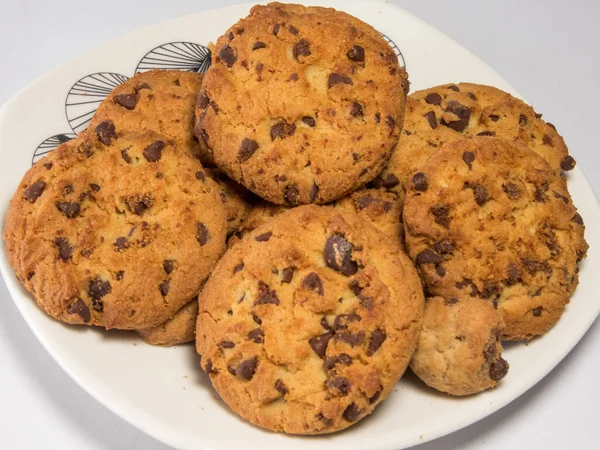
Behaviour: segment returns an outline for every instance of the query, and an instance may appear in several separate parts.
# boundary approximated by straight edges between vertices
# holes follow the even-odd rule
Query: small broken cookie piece
[[[491,303],[480,299],[467,296],[458,298],[431,297],[426,301],[423,324],[417,347],[411,361],[411,369],[425,383],[436,390],[457,396],[471,395],[494,387],[507,375],[509,366],[502,356],[502,346],[499,340],[504,327],[502,316],[496,311]]]
[[[136,331],[144,341],[150,345],[167,346],[171,346],[178,345],[194,341],[196,332],[196,324],[198,313],[198,302],[196,296],[192,301],[187,304],[177,311],[174,316],[162,324],[149,328],[138,330]]]

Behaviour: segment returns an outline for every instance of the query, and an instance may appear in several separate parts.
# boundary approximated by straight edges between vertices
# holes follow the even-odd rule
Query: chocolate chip
[[[475,136],[496,136],[496,133],[493,131],[483,131],[479,133]]]
[[[355,403],[351,403],[344,411],[343,413],[343,417],[346,421],[351,422],[352,422],[356,421],[359,417],[361,413],[358,407]]]
[[[436,129],[438,125],[436,117],[434,112],[432,111],[430,111],[423,115],[428,120],[429,124],[432,129]]]
[[[438,105],[441,103],[442,99],[442,98],[439,94],[435,93],[429,93],[425,98],[426,103],[434,105]]]
[[[74,248],[70,244],[67,238],[59,237],[54,240],[54,245],[56,245],[58,249],[58,253],[61,260],[65,262],[71,259],[73,252]]]
[[[551,137],[549,135],[545,134],[542,139],[543,145],[552,146],[553,146],[553,141]]]
[[[532,312],[533,316],[537,317],[541,316],[543,309],[543,307],[539,306],[532,310]]]
[[[314,183],[313,184],[312,188],[311,186],[310,195],[310,201],[314,203],[317,199],[319,191],[320,190],[318,185]]]
[[[116,251],[122,251],[128,248],[130,246],[126,237],[118,237],[115,241],[113,245],[114,245]]]
[[[346,240],[345,237],[339,234],[333,234],[327,239],[324,251],[325,255],[325,259],[327,266],[347,276],[355,274],[358,269],[358,264],[354,261],[352,259],[353,244]]]
[[[448,254],[452,254],[454,250],[454,246],[451,241],[447,238],[445,238],[440,241],[436,242],[434,245],[434,250],[438,253],[443,255]]]
[[[309,116],[306,116],[301,119],[303,123],[304,123],[310,127],[314,127],[316,126],[316,122],[314,118]]]
[[[115,130],[115,126],[113,122],[109,120],[101,122],[94,130],[99,140],[105,145],[110,145],[113,138],[117,140],[118,136]]]
[[[396,125],[396,123],[393,117],[391,116],[387,116],[386,119],[386,123],[389,127],[391,131],[390,130],[390,135],[392,134],[394,129]]]
[[[266,232],[257,236],[256,236],[255,240],[258,242],[265,242],[269,240],[272,235],[272,232]]]
[[[350,78],[340,74],[336,73],[331,73],[329,77],[328,86],[330,88],[337,84],[345,84],[352,85],[353,83],[351,79]]]
[[[440,264],[437,264],[435,267],[436,272],[440,277],[444,277],[446,273],[446,271],[444,267]]]
[[[418,172],[413,176],[412,180],[414,187],[415,191],[424,192],[428,189],[429,184],[428,181],[428,177],[424,173]]]
[[[250,331],[247,336],[248,339],[253,341],[256,343],[264,343],[264,335],[263,331],[259,328],[257,328]]]
[[[373,203],[380,201],[372,195],[370,194],[366,194],[361,196],[356,200],[356,202],[359,210],[362,210],[366,208]]]
[[[324,315],[324,317],[322,317],[320,323],[323,328],[327,331],[331,331],[332,329],[332,328],[329,324],[327,319]]]
[[[365,60],[365,52],[364,48],[358,45],[354,45],[347,53],[347,57],[352,61],[357,62],[364,62]]]
[[[381,392],[381,387],[373,396],[369,398],[369,403],[372,404],[376,402],[380,398]]]
[[[354,294],[356,297],[360,296],[363,290],[363,289],[356,280],[352,280],[349,284],[350,291],[351,290]]]
[[[561,199],[565,204],[568,204],[569,202],[569,198],[566,196],[559,193],[560,192],[553,191],[554,197],[557,198]]]
[[[497,115],[489,115],[488,118],[494,122],[496,122],[501,118]]]
[[[301,55],[302,56],[306,57],[310,55],[311,55],[310,44],[307,40],[303,39],[302,39],[296,43],[293,47],[293,56],[297,61]]]
[[[284,396],[289,392],[287,386],[279,379],[275,381],[274,387],[282,396]]]
[[[483,286],[483,290],[479,293],[479,297],[483,299],[488,299],[494,297],[494,298],[498,296],[502,293],[503,288],[499,283],[489,280],[485,280]]]
[[[284,139],[289,136],[291,136],[295,133],[296,127],[294,124],[289,124],[285,121],[280,121],[271,127],[270,135],[272,142],[277,138]]]
[[[103,310],[103,303],[101,300],[104,296],[111,292],[112,289],[110,284],[108,281],[104,281],[97,276],[90,280],[88,284],[88,294],[92,300],[92,307],[96,310],[100,312]]]
[[[490,378],[495,381],[499,381],[505,377],[508,371],[509,367],[508,363],[502,358],[499,358],[498,360],[490,365],[489,374]]]
[[[297,187],[293,185],[286,187],[284,193],[284,197],[287,203],[290,205],[294,206],[298,204],[298,201],[299,191]]]
[[[331,390],[338,391],[333,395],[339,395],[343,396],[347,395],[350,391],[351,387],[351,383],[347,378],[341,377],[332,377],[334,378],[327,379],[324,383],[326,389]]]
[[[338,330],[347,329],[349,324],[355,322],[359,322],[361,319],[361,317],[354,313],[348,314],[341,314],[335,317],[333,329]]]
[[[548,263],[549,262],[542,262],[529,258],[522,258],[521,261],[526,270],[532,275],[534,275],[538,272],[545,272],[549,277],[552,273],[552,269]]]
[[[381,347],[382,343],[386,340],[387,336],[384,330],[376,329],[371,333],[371,338],[367,352],[367,356],[371,356]]]
[[[468,125],[471,113],[471,109],[455,101],[450,101],[446,107],[445,112],[452,114],[458,117],[459,119],[448,122],[442,117],[441,124],[458,132],[463,132]]]
[[[575,214],[572,219],[572,222],[583,226],[584,224],[582,216],[578,213],[575,213]]]
[[[201,222],[197,222],[196,225],[196,238],[197,240],[200,244],[202,246],[206,245],[210,239],[211,236],[209,231],[205,224]]]
[[[454,85],[451,85],[446,88],[448,89],[456,92],[460,92],[460,88],[459,90],[458,86]]]
[[[506,286],[511,286],[517,283],[522,281],[521,277],[521,273],[518,267],[513,263],[509,263],[508,268],[508,275],[505,281]]]
[[[227,340],[223,340],[217,344],[217,346],[223,349],[231,349],[235,347],[235,344],[232,342]]]
[[[244,269],[244,263],[242,262],[234,267],[233,272],[234,274]]]
[[[237,58],[237,57],[234,51],[229,45],[224,45],[221,49],[219,53],[219,59],[223,61],[228,67],[232,67],[235,62],[236,62]]]
[[[467,182],[464,187],[472,189],[476,203],[480,206],[482,206],[488,201],[489,197],[488,191],[486,186],[480,183],[474,182],[471,183]]]
[[[314,272],[310,272],[302,281],[302,287],[309,290],[316,291],[320,296],[324,296],[324,291],[323,287],[322,282],[318,274]]]
[[[279,305],[280,302],[274,290],[270,290],[268,285],[260,280],[259,283],[259,289],[258,296],[254,302],[255,306],[266,304],[272,304]]]
[[[126,163],[131,164],[132,161],[130,157],[127,152],[128,149],[125,149],[121,151],[121,154],[122,158]]]
[[[376,113],[374,116],[374,119],[375,123],[379,124],[380,122],[380,113]]]
[[[253,44],[252,49],[254,51],[259,49],[266,48],[266,44],[264,42],[258,41]]]
[[[146,147],[143,153],[145,158],[150,162],[158,162],[161,158],[162,152],[165,147],[165,142],[158,140]]]
[[[434,205],[430,210],[434,217],[435,222],[445,228],[449,228],[449,226],[451,219],[449,215],[450,209],[449,205]]]
[[[333,335],[333,332],[327,332],[314,337],[309,340],[309,344],[313,350],[318,356],[322,358],[325,356],[327,347],[329,342]]]
[[[258,361],[256,357],[255,357],[242,361],[238,366],[236,370],[236,375],[249,381],[253,378],[257,369]]]
[[[164,270],[166,274],[171,274],[174,269],[174,260],[164,260],[163,263],[163,270]]]
[[[536,187],[534,198],[535,201],[541,203],[545,203],[548,197],[544,194],[549,190],[549,184],[546,180],[542,185]]]
[[[137,102],[137,98],[136,94],[119,94],[121,95],[116,95],[114,98],[114,102],[119,105],[129,110],[134,110],[136,106]]]
[[[469,151],[465,151],[462,156],[463,161],[466,163],[470,171],[471,169],[472,171],[472,163],[473,163],[475,159],[475,155],[474,153]]]
[[[416,265],[419,266],[426,264],[437,264],[443,261],[442,257],[430,249],[424,249],[417,255],[416,260]]]
[[[520,126],[524,126],[528,123],[528,119],[526,115],[524,114],[520,114],[519,119],[519,124]]]
[[[350,112],[350,115],[354,117],[362,117],[363,115],[363,108],[361,104],[357,102],[353,102]]]
[[[294,26],[290,25],[288,28],[289,32],[294,35],[298,35],[298,31]]]
[[[256,141],[247,138],[242,141],[238,153],[238,161],[243,162],[247,161],[256,151],[259,147]]]
[[[213,367],[211,359],[207,359],[207,361],[204,367],[204,370],[206,374],[216,373],[216,371],[213,372]]]
[[[75,202],[56,202],[55,205],[60,212],[68,218],[71,219],[78,217],[80,213],[80,204]]]
[[[337,364],[341,364],[347,366],[352,364],[352,359],[347,353],[343,353],[337,356],[329,357],[325,358],[324,362],[324,366],[326,370],[333,370]]]
[[[567,171],[573,170],[576,164],[575,160],[572,156],[568,155],[561,160],[560,165],[562,170]]]
[[[273,28],[273,31],[272,31],[275,36],[277,36],[280,29],[280,24],[276,24]]]
[[[292,281],[294,272],[294,268],[293,267],[289,267],[282,270],[282,283],[286,283],[288,284]]]
[[[92,191],[96,192],[100,191],[101,187],[97,184],[92,183],[89,185],[92,190]]]
[[[400,184],[400,179],[399,181],[398,177],[391,173],[389,173],[382,177],[379,178],[377,183],[375,183],[375,187],[382,187],[386,189],[391,189],[396,186]]]
[[[91,316],[89,308],[83,300],[78,298],[76,301],[69,306],[68,311],[71,314],[78,314],[86,324],[90,321]]]
[[[41,196],[44,191],[46,187],[46,183],[43,181],[39,181],[34,183],[27,188],[24,192],[23,197],[26,200],[31,203],[35,203],[36,200]]]
[[[162,296],[165,297],[166,297],[169,291],[170,287],[170,280],[166,279],[168,280],[164,280],[159,286],[159,290]]]
[[[521,193],[517,185],[511,182],[506,183],[502,185],[503,190],[506,194],[510,200],[516,200],[520,197]]]
[[[208,96],[206,91],[202,91],[199,95],[198,97],[197,104],[198,107],[203,109],[207,108],[210,103],[210,100]]]
[[[346,330],[341,330],[343,331],[337,332],[334,336],[335,341],[341,341],[346,343],[353,347],[360,345],[364,342],[365,335],[366,334],[362,331],[356,334],[354,334]]]

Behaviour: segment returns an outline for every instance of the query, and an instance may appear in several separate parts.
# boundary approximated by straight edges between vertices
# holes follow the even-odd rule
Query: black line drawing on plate
[[[172,42],[156,47],[150,51],[141,59],[136,68],[135,72],[143,72],[154,69],[163,69],[178,70],[196,72],[206,72],[211,64],[211,53],[209,49],[202,45],[190,42]]]
[[[381,32],[380,33],[384,39],[390,46],[396,54],[398,57],[400,66],[404,68],[406,68],[406,62],[402,53],[397,45],[388,36]]]
[[[64,133],[55,135],[44,140],[36,149],[32,157],[32,165],[47,154],[63,143],[73,139],[77,136],[75,133]]]
[[[65,113],[70,126],[74,133],[78,134],[86,129],[88,124],[100,103],[104,100],[115,87],[128,79],[127,76],[115,73],[107,72],[101,72],[88,75],[80,79],[72,86],[67,95],[65,103]]]

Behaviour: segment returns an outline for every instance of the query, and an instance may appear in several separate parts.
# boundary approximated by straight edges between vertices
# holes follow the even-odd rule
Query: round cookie
[[[388,236],[398,240],[402,248],[404,244],[404,229],[402,221],[402,208],[403,202],[400,201],[400,196],[396,193],[388,191],[384,188],[363,188],[352,193],[338,200],[331,205],[343,211],[356,214],[370,222],[381,231]]]
[[[108,121],[97,126],[94,134],[86,133],[64,144],[34,165],[25,175],[10,203],[4,232],[7,254],[17,276],[34,296],[40,307],[53,317],[67,323],[97,325],[108,328],[137,329],[150,327],[163,323],[199,292],[200,286],[224,250],[225,240],[225,213],[220,199],[218,186],[209,178],[200,179],[201,165],[174,143],[154,133],[117,137],[113,123]]]
[[[502,358],[502,346],[499,340],[504,325],[501,317],[490,302],[468,296],[458,299],[446,299],[439,297],[434,297],[427,300],[423,317],[423,324],[416,349],[412,357],[410,365],[414,373],[429,386],[437,390],[458,396],[471,395],[496,386],[506,375],[509,367],[507,362]]]
[[[453,140],[477,136],[494,136],[513,141],[520,141],[548,161],[557,174],[574,168],[576,162],[569,154],[564,141],[553,125],[544,121],[531,106],[503,91],[494,87],[469,83],[461,83],[438,86],[415,92],[408,97],[406,104],[404,128],[398,145],[387,166],[376,182],[402,195],[410,178],[441,146]]]
[[[583,222],[568,193],[565,178],[558,175],[543,158],[520,143],[492,137],[479,137],[452,142],[442,147],[412,178],[409,184],[404,208],[405,238],[409,254],[419,269],[429,295],[447,298],[460,298],[468,295],[488,300],[496,306],[503,316],[506,326],[503,332],[503,340],[527,339],[544,333],[558,321],[578,282],[578,262],[587,254]]]
[[[403,121],[404,102],[408,85],[406,73],[398,64],[398,58],[376,30],[356,18],[332,9],[288,4],[273,3],[253,7],[249,16],[235,24],[217,41],[213,54],[213,63],[204,78],[198,101],[196,135],[208,145],[211,160],[233,179],[272,203],[292,205],[333,201],[371,181],[385,166],[398,139]]]
[[[197,349],[201,356],[202,365],[220,396],[237,413],[254,424],[272,430],[295,434],[329,433],[348,427],[368,414],[389,395],[407,366],[417,341],[424,302],[420,281],[412,264],[400,249],[398,243],[355,215],[342,213],[329,207],[303,206],[290,210],[267,222],[247,235],[219,261],[201,294],[197,334]]]
[[[184,306],[171,318],[164,323],[155,327],[137,330],[138,333],[146,343],[153,345],[170,346],[187,343],[195,340],[198,311],[198,304],[197,297],[193,300]]]
[[[90,123],[88,129],[93,130],[104,121],[111,120],[114,124],[118,135],[127,134],[138,134],[148,131],[153,131],[162,135],[178,144],[178,148],[184,149],[195,157],[200,159],[206,152],[205,145],[194,136],[193,130],[195,119],[195,106],[203,75],[199,73],[173,70],[152,70],[138,74],[117,86],[99,106]],[[222,189],[221,197],[227,214],[228,233],[233,232],[239,225],[251,207],[247,200],[250,193],[227,178],[210,171],[211,176],[217,175],[219,184]]]

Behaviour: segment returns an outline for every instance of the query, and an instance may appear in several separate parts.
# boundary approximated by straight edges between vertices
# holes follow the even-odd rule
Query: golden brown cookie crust
[[[200,311],[197,332],[197,348],[202,357],[202,364],[218,393],[233,410],[252,423],[268,429],[296,434],[330,433],[345,428],[372,412],[376,405],[387,397],[407,366],[419,332],[424,301],[420,282],[414,268],[397,243],[357,216],[343,213],[327,207],[303,206],[285,212],[254,230],[228,251],[216,266],[199,299]]]
[[[208,144],[212,160],[231,177],[266,200],[278,204],[325,203],[336,199],[372,180],[384,167],[398,139],[403,119],[404,102],[408,85],[406,75],[393,51],[376,30],[356,18],[332,9],[273,3],[253,7],[249,16],[233,26],[217,41],[213,55],[213,63],[205,76],[198,102],[196,135]]]
[[[138,333],[145,342],[151,345],[168,346],[172,346],[191,342],[195,340],[198,311],[198,302],[196,298],[184,306],[171,318],[164,323],[155,327],[137,330]]]
[[[416,375],[429,386],[437,390],[458,396],[471,395],[496,386],[508,373],[508,364],[502,357],[502,346],[499,340],[504,324],[501,315],[496,311],[491,303],[480,299],[468,297],[446,299],[439,297],[434,297],[427,300],[423,318],[423,324],[416,350],[411,359],[411,368]]]
[[[571,170],[575,165],[575,161],[568,153],[567,146],[552,124],[546,123],[534,109],[519,99],[495,87],[469,83],[459,83],[438,86],[415,92],[408,97],[406,104],[404,127],[398,145],[387,166],[376,182],[387,184],[390,189],[402,194],[411,176],[444,144],[462,138],[480,136],[494,136],[523,143],[544,158],[559,175],[564,170]]]
[[[452,298],[470,295],[491,301],[497,306],[505,321],[504,340],[527,339],[544,333],[558,321],[578,282],[578,262],[587,254],[583,222],[571,200],[564,177],[559,176],[544,159],[520,143],[489,137],[480,137],[451,142],[435,153],[410,181],[404,208],[405,238],[409,254],[419,268],[429,294]]]
[[[225,213],[219,198],[218,186],[209,178],[201,179],[196,175],[203,170],[200,163],[164,137],[151,132],[136,136],[117,136],[112,123],[103,121],[96,129],[62,145],[37,163],[26,173],[9,206],[4,232],[7,254],[16,274],[44,310],[53,317],[67,323],[97,325],[108,328],[137,329],[150,327],[164,322],[197,294],[203,281],[224,250],[225,236]]]

